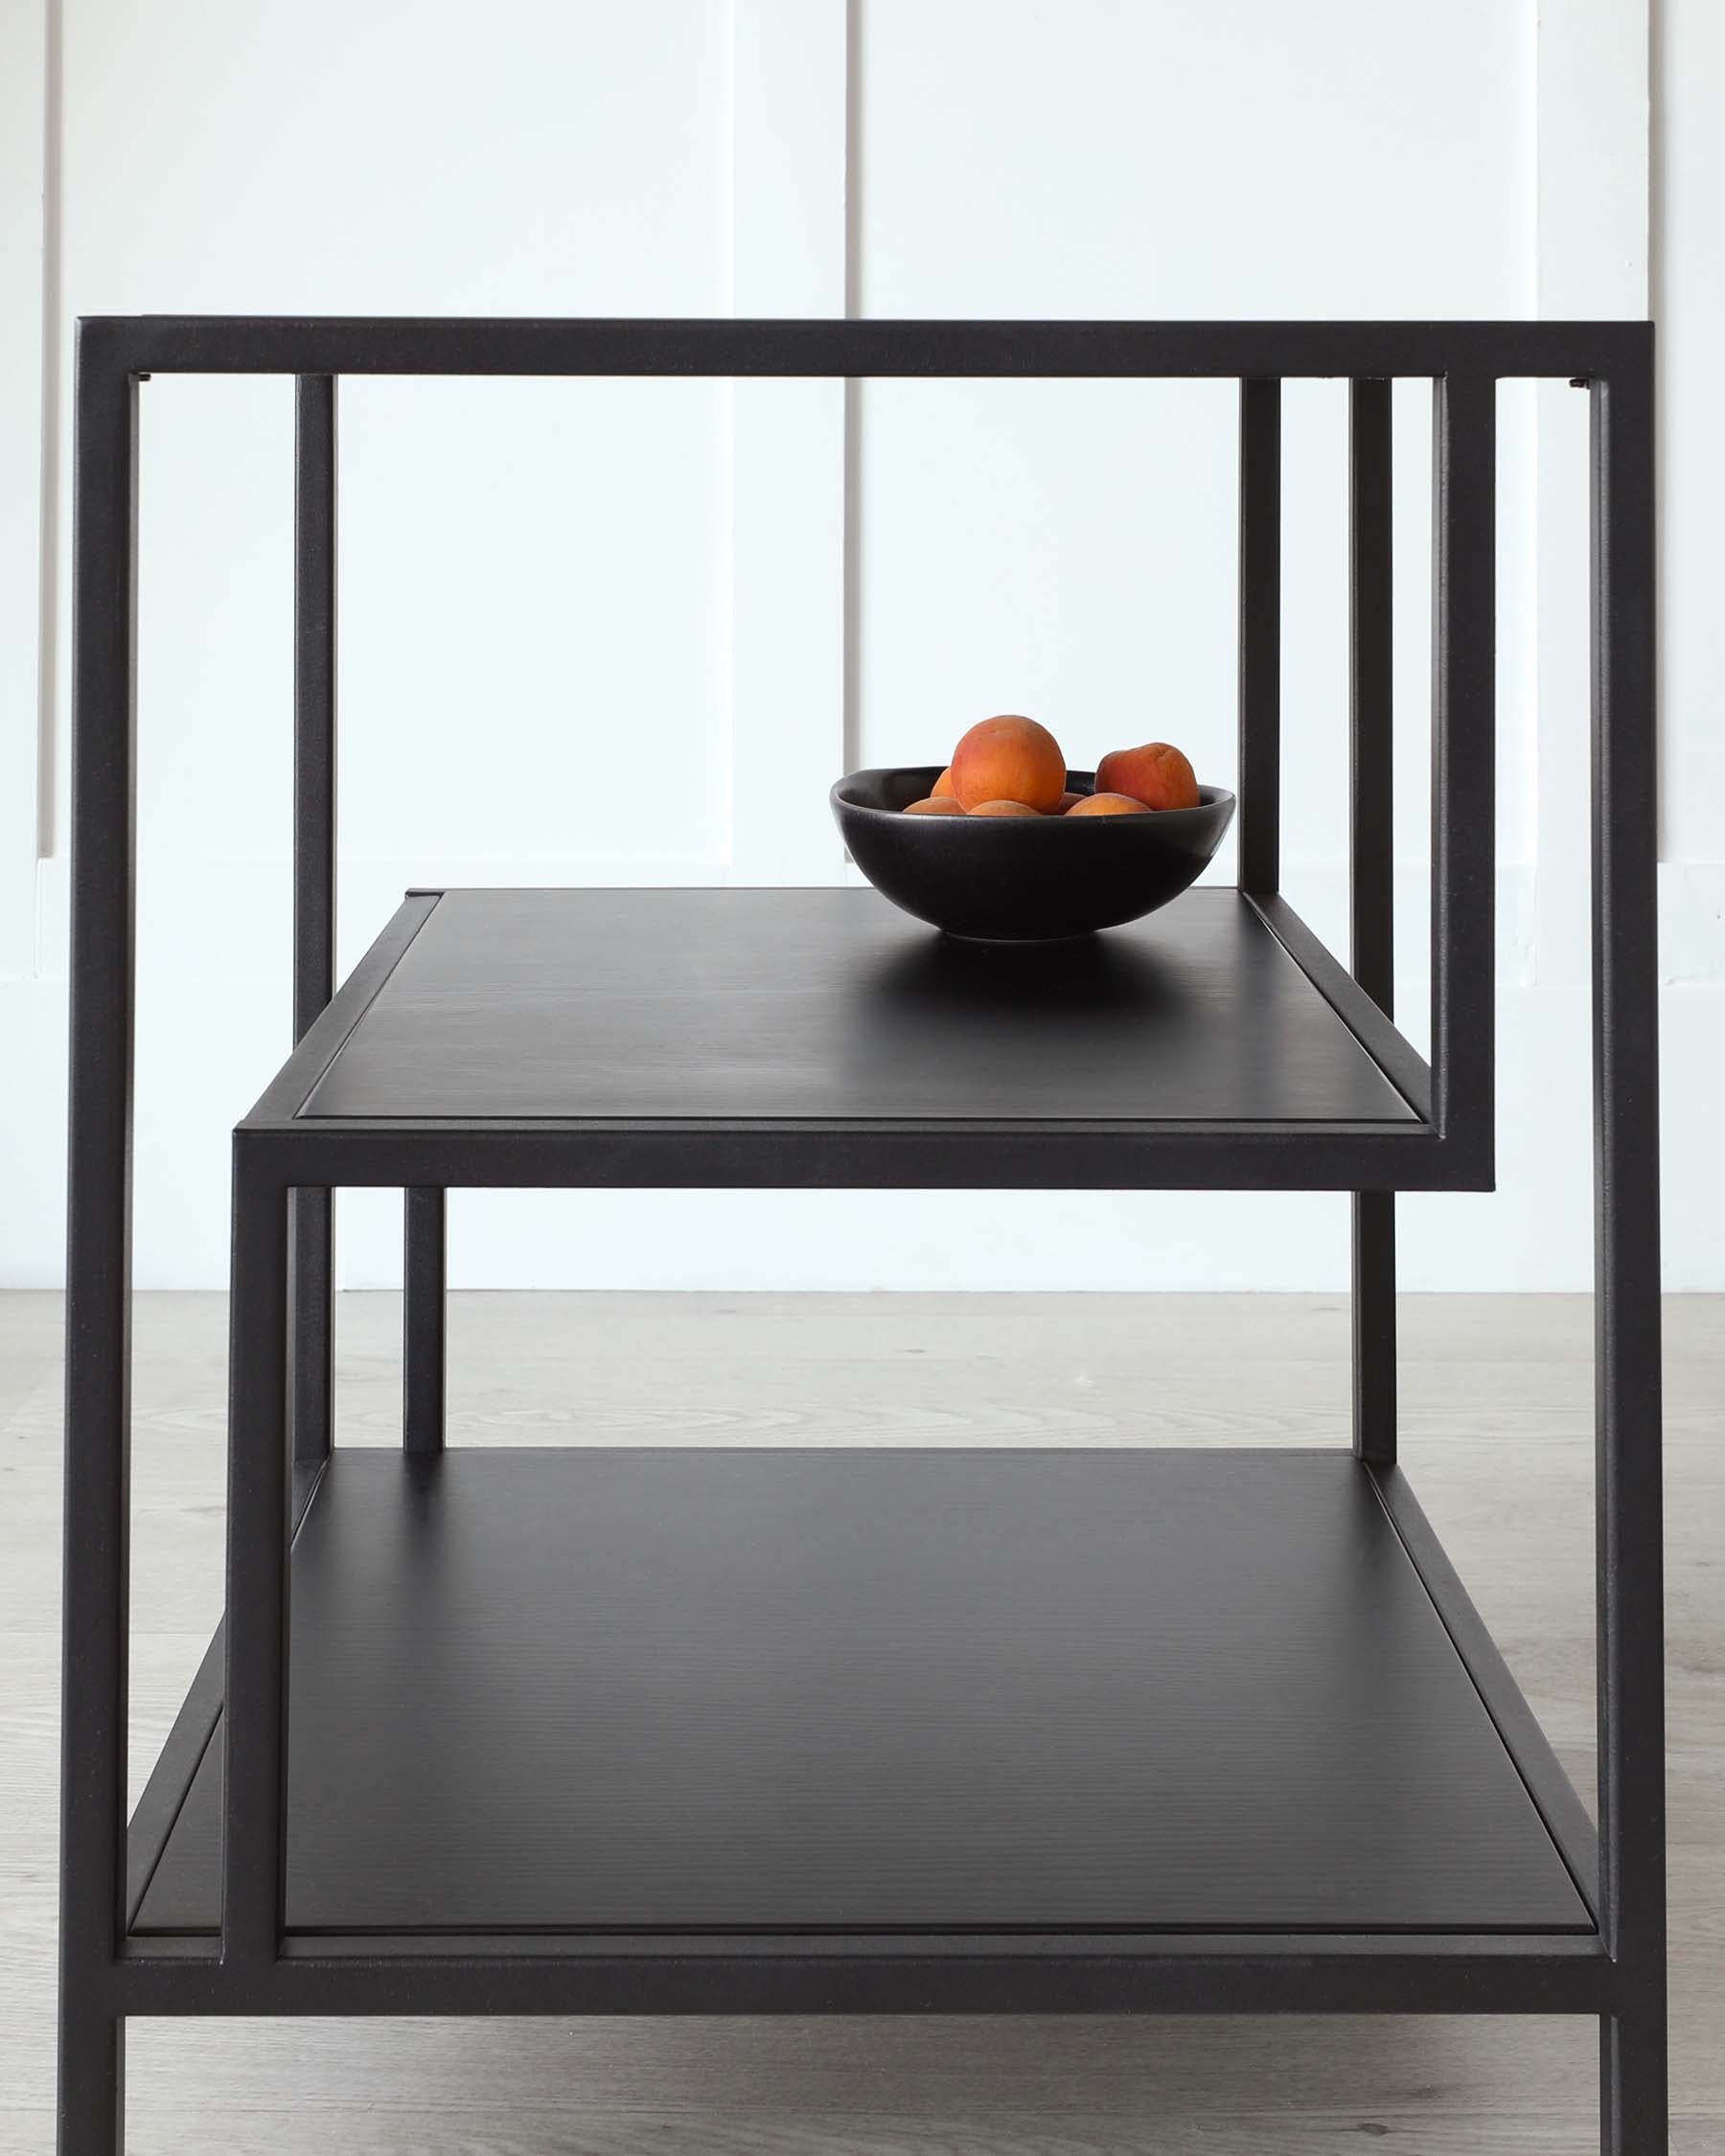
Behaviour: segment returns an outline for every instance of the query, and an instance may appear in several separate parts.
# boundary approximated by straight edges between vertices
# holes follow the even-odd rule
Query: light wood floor
[[[133,2024],[127,2053],[133,2151],[623,2156],[666,2149],[835,2156],[1263,2156],[1385,2145],[1419,2156],[1596,2150],[1596,2032],[1592,2022],[1308,2019],[1273,2021],[700,2020],[507,2023]],[[1346,1311],[1336,1298],[469,1296],[451,1302],[451,1435],[462,1442],[806,1444],[1346,1442]],[[1591,1311],[1579,1298],[1432,1298],[1405,1301],[1404,1464],[1572,1774],[1592,1786]],[[52,2147],[59,1483],[58,1298],[0,1296],[0,2156]],[[1668,1304],[1668,1585],[1674,2147],[1688,2156],[1725,2155],[1725,1298]],[[133,1785],[147,1771],[219,1610],[224,1309],[218,1296],[140,1297],[135,1385]],[[341,1303],[341,1440],[388,1444],[399,1429],[395,1299],[367,1296]]]

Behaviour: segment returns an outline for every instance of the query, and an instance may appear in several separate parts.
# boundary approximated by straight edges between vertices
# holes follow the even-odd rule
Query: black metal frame
[[[123,2135],[124,2023],[129,2015],[822,2011],[1423,2011],[1597,2014],[1602,2029],[1602,2146],[1656,2153],[1667,2145],[1655,889],[1652,400],[1650,328],[1630,324],[88,319],[79,326],[76,447],[71,1197],[67,1320],[60,2146],[70,2156],[115,2151]],[[306,1073],[323,1067],[434,902],[414,895],[341,991],[334,991],[335,384],[342,374],[1236,377],[1241,383],[1240,887],[1298,962],[1407,1094],[1418,1121],[1395,1133],[1226,1127],[1138,1135],[1130,1169],[1107,1179],[1138,1185],[1300,1186],[1354,1191],[1355,1448],[1598,1923],[1598,1935],[1434,1937],[309,1937],[284,1934],[286,1617],[290,1536],[331,1446],[330,1194],[340,1183],[392,1183],[407,1193],[407,1444],[442,1444],[444,1187],[452,1183],[1060,1184],[1084,1164],[1084,1139],[1036,1127],[847,1129],[343,1123],[296,1121]],[[126,1782],[138,385],[154,372],[280,373],[297,378],[295,1014],[299,1048],[237,1135],[226,1637],[213,1649],[133,1825],[128,1883]],[[1597,1838],[1395,1466],[1393,1190],[1490,1187],[1492,1175],[1494,391],[1502,377],[1563,376],[1591,398],[1600,1826]],[[1278,896],[1280,381],[1320,375],[1351,381],[1352,972],[1342,969]],[[1390,383],[1393,377],[1431,378],[1436,392],[1433,1056],[1429,1072],[1391,1023]],[[127,1927],[175,1797],[219,1717],[227,1752],[220,1939],[133,1937]]]

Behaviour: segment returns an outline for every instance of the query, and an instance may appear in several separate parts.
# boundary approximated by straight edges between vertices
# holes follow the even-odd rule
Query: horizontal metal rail
[[[431,1118],[412,1122],[307,1117],[278,1127],[247,1125],[240,1135],[284,1185],[319,1187],[665,1188],[1041,1189],[1467,1190],[1486,1188],[1474,1155],[1414,1123],[1299,1126],[1272,1123],[1002,1123],[972,1126],[778,1120],[755,1122],[500,1120],[482,1123]]]
[[[114,2008],[131,2014],[312,2015],[907,2013],[1602,2013],[1612,1998],[1612,1965],[1595,1938],[1243,1936],[1013,1938],[990,1935],[936,1938],[569,1938],[288,1936],[276,1961],[243,1969],[219,1963],[209,1941],[151,1941],[147,1951],[129,1945],[114,1972]]]
[[[1484,377],[1594,377],[1646,362],[1652,331],[1644,322],[1260,322],[584,319],[154,316],[89,316],[80,322],[80,359],[127,372],[534,376],[584,375],[1167,378],[1327,378],[1443,376],[1460,369]]]

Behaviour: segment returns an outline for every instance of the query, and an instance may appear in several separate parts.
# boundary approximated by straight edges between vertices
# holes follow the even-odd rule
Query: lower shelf
[[[305,1933],[860,1932],[1591,1933],[1591,1915],[1368,1474],[1336,1452],[460,1451],[420,1463],[394,1453],[341,1451],[326,1470],[296,1541],[292,1568],[287,1920]],[[141,1852],[136,1935],[208,1934],[218,1925],[222,1732],[195,1697],[163,1759],[182,1784],[145,1800],[162,1846]]]

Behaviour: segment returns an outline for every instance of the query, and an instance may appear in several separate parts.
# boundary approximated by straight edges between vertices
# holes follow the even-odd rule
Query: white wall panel
[[[31,405],[45,290],[65,315],[90,310],[1396,316],[1640,311],[1648,287],[1647,7],[1615,0],[501,0],[499,5],[63,0],[64,95],[49,80],[48,0],[1,0],[0,277],[26,338],[4,353],[6,671],[0,674],[0,1112],[35,1134],[0,1204],[0,1280],[52,1281],[60,1264],[65,879],[63,768],[51,858],[36,869],[35,657],[34,473],[60,466],[47,510],[60,585],[51,748],[64,766],[67,362],[44,462]],[[352,384],[342,394],[342,954],[350,963],[409,881],[822,882],[845,874],[823,797],[843,760],[937,757],[983,711],[1026,707],[1058,727],[1075,760],[1153,732],[1187,742],[1208,776],[1233,771],[1234,419],[1230,387],[1039,384]],[[225,1267],[227,1133],[287,1037],[290,393],[282,383],[155,381],[145,392],[137,1277],[145,1285],[218,1284]],[[1584,559],[1576,527],[1584,400],[1506,390],[1500,415],[1500,1196],[1406,1205],[1409,1285],[1587,1284]],[[879,1287],[1340,1285],[1346,1212],[1337,1198],[464,1193],[452,1210],[456,1283]],[[1654,280],[1667,391],[1665,733],[1668,1180],[1673,1284],[1721,1285],[1700,1154],[1725,1036],[1719,800],[1712,369],[1720,294],[1713,114],[1725,62],[1705,0],[1657,0]],[[1345,920],[1345,392],[1322,383],[1287,393],[1286,850],[1290,894],[1332,935]],[[1428,688],[1429,392],[1396,391],[1398,947],[1405,1022],[1422,1036]],[[343,1201],[344,1274],[354,1285],[398,1275],[398,1209],[371,1192]]]
[[[499,0],[480,11],[443,0],[298,0],[291,8],[252,0],[213,7],[204,0],[65,0],[67,301],[74,310],[470,312],[700,312],[722,301],[728,207],[724,1]]]
[[[1720,396],[1719,362],[1725,348],[1725,10],[1714,0],[1659,0],[1655,97],[1660,126],[1654,182],[1659,237],[1653,301],[1659,331],[1664,462],[1661,530],[1664,841],[1668,860],[1715,863],[1713,915],[1725,932],[1725,612],[1720,594],[1725,575],[1725,411]]]
[[[1384,5],[1382,0],[1160,0],[1144,7],[1105,0],[1002,6],[996,0],[861,0],[862,300],[867,313],[1309,317],[1460,315],[1524,309],[1531,254],[1527,217],[1530,40],[1525,8],[1499,0]]]
[[[344,855],[412,860],[418,882],[469,881],[474,860],[518,858],[535,882],[630,881],[641,862],[724,862],[726,773],[725,384],[706,381],[355,379],[341,386],[339,543],[341,842]]]
[[[52,346],[46,309],[55,305],[47,176],[55,155],[48,128],[50,65],[49,18],[41,0],[0,0],[0,317],[7,329],[0,340],[0,979],[22,980],[36,963],[34,886],[38,841],[38,699],[41,686],[43,485],[54,476],[43,469],[43,367]]]

